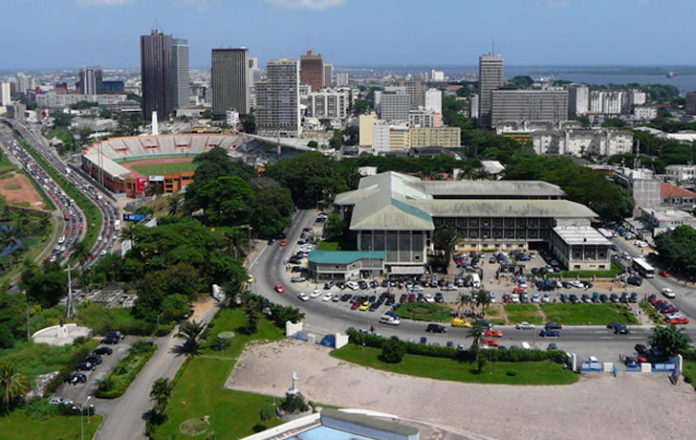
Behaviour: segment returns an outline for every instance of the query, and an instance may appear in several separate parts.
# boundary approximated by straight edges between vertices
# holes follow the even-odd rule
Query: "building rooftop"
[[[368,428],[372,430],[395,434],[402,436],[417,436],[419,432],[415,427],[382,420],[372,417],[360,414],[354,414],[331,409],[323,409],[321,412],[321,419],[322,423],[327,424],[330,419],[343,422],[362,427]]]
[[[602,245],[609,246],[612,244],[594,228],[587,226],[558,226],[553,229],[556,234],[568,245]]]
[[[561,218],[590,218],[597,217],[596,213],[584,205],[566,200],[518,200],[474,199],[472,200],[439,200],[415,201],[410,203],[436,217],[538,217]]]
[[[662,197],[696,197],[696,193],[693,192],[679,186],[668,183],[662,183],[660,193]]]
[[[330,251],[314,250],[309,253],[308,259],[310,262],[320,264],[349,264],[360,259],[385,259],[386,256],[384,251]]]

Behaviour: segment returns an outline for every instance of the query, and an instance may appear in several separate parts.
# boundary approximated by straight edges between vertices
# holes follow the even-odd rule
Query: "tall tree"
[[[433,239],[434,247],[445,252],[446,266],[450,263],[452,252],[458,242],[458,238],[456,230],[447,227],[436,230]]]
[[[11,407],[13,403],[22,398],[30,389],[29,379],[25,373],[17,370],[14,364],[8,361],[0,362],[0,390],[2,393],[2,404],[4,411],[8,411]]]
[[[161,417],[166,418],[166,410],[169,399],[173,390],[174,384],[167,378],[158,378],[153,384],[150,394],[151,399],[154,400],[154,407],[153,409],[156,414]]]
[[[485,289],[481,288],[473,291],[472,294],[476,299],[476,303],[480,306],[482,315],[485,317],[485,311],[486,307],[490,304],[491,300],[490,292]]]
[[[651,333],[648,337],[648,342],[652,345],[660,349],[666,356],[670,357],[685,353],[689,348],[692,341],[690,336],[684,332],[683,328],[677,329],[672,323],[668,326],[657,326],[652,329]]]
[[[197,339],[206,327],[203,323],[193,320],[184,322],[179,326],[179,330],[175,335],[176,337],[186,339],[184,346],[184,350],[188,353],[192,355],[198,354],[199,345]]]
[[[466,337],[472,339],[471,349],[475,354],[475,359],[477,363],[479,361],[480,351],[480,346],[482,338],[485,332],[484,328],[478,324],[474,324],[473,326],[468,329]]]

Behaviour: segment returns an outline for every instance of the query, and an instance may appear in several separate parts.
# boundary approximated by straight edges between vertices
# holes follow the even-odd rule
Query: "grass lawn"
[[[318,246],[316,250],[331,251],[339,250],[339,243],[335,242],[321,241]]]
[[[81,429],[80,416],[56,416],[41,420],[32,419],[27,416],[25,409],[19,409],[14,411],[9,415],[0,417],[0,429],[2,440],[17,440],[34,439],[57,440],[62,439],[67,440],[76,439],[80,439]],[[94,435],[101,424],[103,417],[99,415],[90,416],[90,424],[87,423],[86,416],[84,421],[85,439],[91,439]]]
[[[206,345],[198,356],[188,358],[175,379],[175,386],[168,405],[169,419],[155,430],[152,439],[184,438],[178,429],[181,423],[190,419],[199,419],[207,415],[211,426],[206,432],[194,437],[185,436],[185,438],[205,439],[213,431],[217,438],[239,438],[253,434],[255,425],[260,424],[270,427],[283,423],[277,418],[262,422],[259,417],[261,408],[273,405],[273,397],[222,389],[244,347],[248,342],[278,340],[284,337],[282,331],[264,319],[259,322],[259,333],[251,336],[243,334],[240,329],[244,324],[244,311],[240,309],[223,309],[216,316],[213,327],[209,329],[208,343],[214,340],[218,333],[225,331],[233,331],[236,335],[232,338],[230,346],[221,351],[214,351]]]
[[[547,318],[547,320],[567,325],[603,325],[614,321],[629,324],[636,324],[637,321],[630,311],[625,308],[625,305],[608,303],[602,304],[590,304],[586,303],[574,304],[545,304],[541,306]]]
[[[154,164],[144,164],[140,165],[136,164],[130,165],[133,169],[145,176],[172,174],[191,171],[195,171],[198,164],[191,161],[192,162],[177,162]]]
[[[14,170],[15,168],[11,161],[9,159],[5,154],[0,154],[0,175],[7,173]]]
[[[537,305],[533,304],[515,304],[509,303],[504,306],[509,322],[514,324],[526,321],[533,324],[541,324],[544,319]]]
[[[690,361],[684,360],[683,365],[683,369],[682,373],[685,381],[689,383],[696,389],[696,361]]]
[[[0,350],[0,362],[5,361],[11,361],[17,368],[17,369],[26,373],[32,381],[36,375],[49,373],[64,368],[70,360],[72,355],[80,350],[81,346],[73,346],[53,347],[46,344],[34,344],[33,342],[24,341],[16,343],[15,348]],[[90,351],[96,348],[98,341],[89,339],[86,343]]]
[[[13,184],[9,184],[2,187],[6,190],[17,190],[22,189],[22,187],[21,185]]]
[[[397,364],[389,364],[379,360],[380,349],[349,344],[339,349],[331,352],[332,356],[346,361],[373,368],[404,374],[443,380],[493,384],[536,385],[553,385],[570,384],[578,381],[578,376],[569,370],[563,369],[562,365],[548,361],[534,362],[500,362],[486,363],[481,374],[477,373],[477,367],[475,363],[460,362],[452,359],[406,354],[401,362]]]
[[[103,383],[97,392],[96,397],[101,398],[112,399],[117,398],[124,394],[128,387],[140,371],[157,349],[156,345],[150,342],[141,342],[133,345],[130,350],[128,355],[123,359],[119,363],[106,380],[112,385],[108,390],[102,389]]]
[[[396,311],[402,318],[420,321],[450,321],[452,318],[452,309],[446,306],[436,303],[424,303],[412,302],[401,304],[397,307]]]
[[[115,308],[108,308],[92,303],[85,306],[81,306],[78,322],[82,325],[91,328],[96,335],[105,335],[108,330],[118,330],[126,334],[139,335],[150,335],[157,330],[155,323],[136,318],[131,314],[131,309]],[[170,323],[166,323],[162,322],[158,334],[167,334],[174,326]]]
[[[606,271],[564,271],[557,273],[548,274],[548,276],[553,277],[558,277],[562,275],[564,279],[574,279],[577,277],[585,279],[589,279],[593,277],[598,278],[611,278],[623,272],[623,268],[613,261],[611,263],[611,269]]]

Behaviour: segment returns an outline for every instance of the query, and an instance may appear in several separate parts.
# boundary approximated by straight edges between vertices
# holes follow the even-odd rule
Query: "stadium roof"
[[[354,206],[350,226],[350,230],[397,230],[430,231],[434,230],[433,217],[539,217],[562,218],[592,218],[598,216],[592,210],[583,205],[571,201],[547,198],[565,194],[558,186],[538,181],[489,181],[423,182],[415,177],[393,172],[388,172],[362,178],[358,189],[336,195],[334,203],[340,206]],[[433,194],[453,197],[444,199],[433,198]]]

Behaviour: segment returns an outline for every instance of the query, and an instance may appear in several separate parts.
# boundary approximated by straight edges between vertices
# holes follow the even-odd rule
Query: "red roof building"
[[[692,209],[696,203],[696,193],[681,187],[668,183],[662,183],[660,192],[661,194],[662,203],[666,205],[681,207]]]

